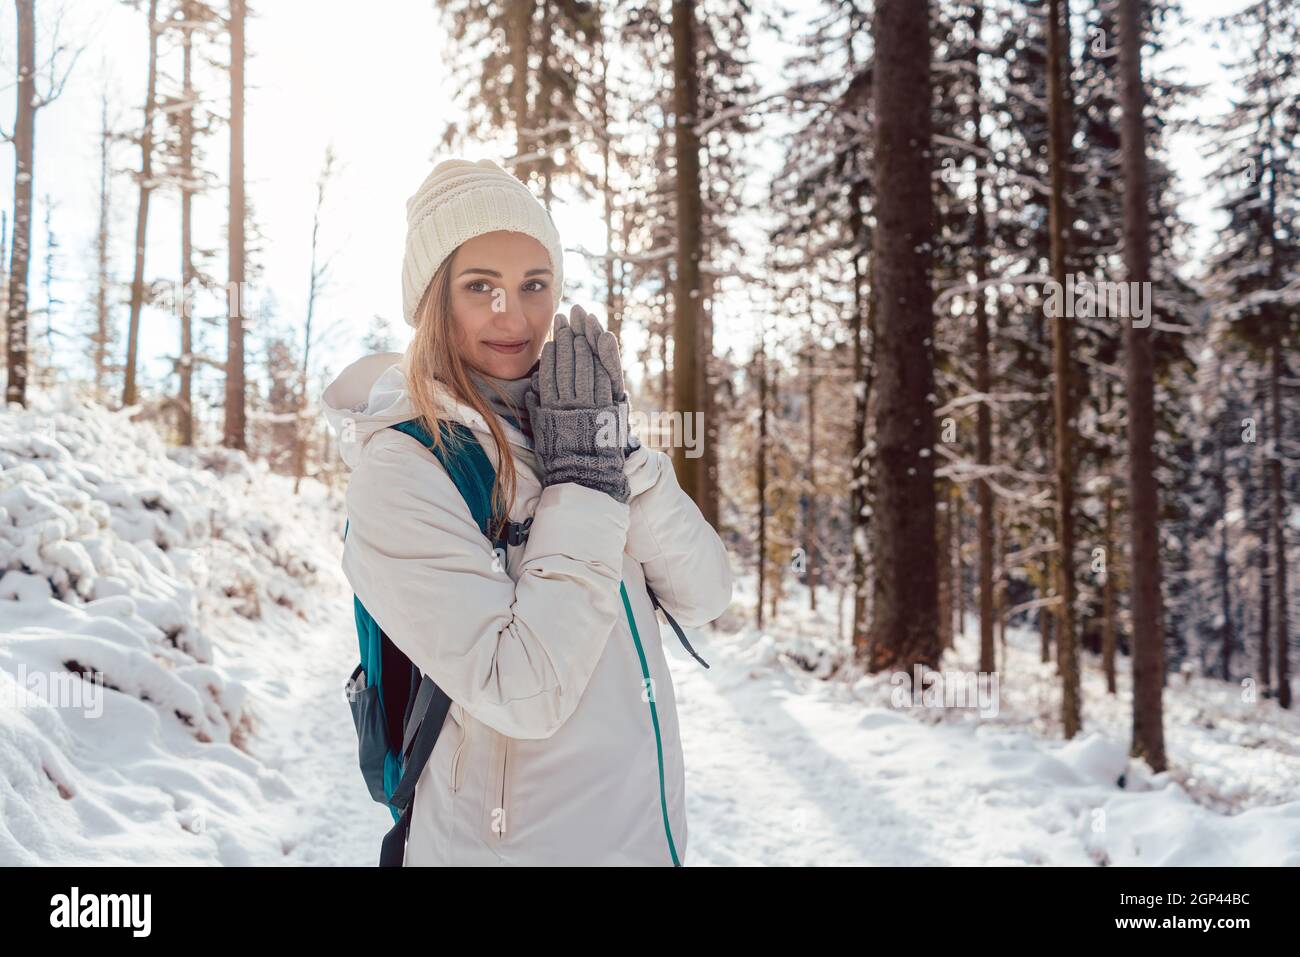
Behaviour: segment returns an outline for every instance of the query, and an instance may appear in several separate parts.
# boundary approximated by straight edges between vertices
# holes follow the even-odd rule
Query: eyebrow
[[[460,272],[457,277],[463,276],[469,273],[480,273],[492,276],[497,278],[501,278],[502,274],[497,271],[481,267],[468,267]],[[531,269],[525,273],[525,277],[544,274],[551,274],[552,270],[546,267]]]

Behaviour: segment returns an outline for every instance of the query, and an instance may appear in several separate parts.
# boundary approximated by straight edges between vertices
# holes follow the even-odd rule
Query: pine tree
[[[1257,0],[1218,24],[1240,41],[1246,52],[1230,65],[1242,94],[1232,110],[1215,124],[1220,176],[1231,187],[1225,205],[1229,220],[1208,263],[1211,294],[1221,315],[1230,323],[1235,338],[1269,373],[1268,407],[1258,409],[1257,418],[1268,423],[1264,430],[1270,507],[1271,599],[1270,617],[1277,670],[1278,704],[1290,708],[1289,668],[1287,492],[1282,463],[1288,455],[1288,423],[1292,420],[1282,396],[1282,382],[1286,375],[1286,355],[1300,339],[1300,312],[1294,291],[1300,256],[1294,238],[1300,228],[1300,204],[1296,200],[1300,174],[1290,156],[1300,131],[1300,87],[1293,61],[1300,38],[1300,5],[1293,0]]]
[[[937,667],[940,650],[936,617],[937,571],[935,551],[933,297],[928,268],[934,233],[930,172],[930,52],[929,3],[916,0],[878,0],[874,18],[877,221],[874,252],[879,390],[874,423],[878,465],[874,530],[876,569],[869,657],[869,669]]]
[[[1159,508],[1155,470],[1155,436],[1153,363],[1150,325],[1141,328],[1132,316],[1126,324],[1129,483],[1132,571],[1132,609],[1134,638],[1133,755],[1144,758],[1156,773],[1165,770],[1162,699],[1164,667],[1158,535]],[[1123,103],[1124,257],[1128,282],[1150,282],[1151,271],[1148,216],[1148,184],[1144,112],[1145,98],[1141,70],[1141,23],[1138,0],[1121,0],[1119,54]]]

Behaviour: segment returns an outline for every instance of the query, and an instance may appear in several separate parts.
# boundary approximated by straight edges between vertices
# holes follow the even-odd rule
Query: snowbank
[[[280,862],[295,846],[295,789],[275,765],[291,759],[274,724],[294,717],[274,707],[293,698],[297,667],[321,653],[338,700],[320,715],[351,733],[341,686],[356,650],[343,628],[321,629],[321,615],[338,609],[336,506],[323,501],[323,489],[310,483],[304,500],[291,495],[287,483],[233,451],[167,450],[151,428],[64,394],[57,398],[35,394],[33,410],[0,410],[0,865],[51,863],[243,864]]]

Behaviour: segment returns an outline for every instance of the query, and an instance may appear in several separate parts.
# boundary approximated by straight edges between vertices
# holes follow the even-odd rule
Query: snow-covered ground
[[[168,452],[147,427],[77,401],[35,396],[36,411],[0,413],[0,864],[373,864],[391,816],[368,797],[355,763],[355,737],[342,687],[357,658],[350,594],[339,570],[341,503],[314,482],[294,497],[291,482],[226,451]],[[1085,669],[1085,732],[1068,744],[1059,740],[1052,666],[1039,663],[1035,636],[1011,632],[995,712],[899,706],[889,675],[825,677],[837,660],[834,617],[812,616],[793,592],[779,619],[759,634],[739,616],[753,604],[753,578],[741,577],[731,613],[691,639],[713,667],[704,671],[664,628],[675,680],[687,763],[690,864],[1300,864],[1300,718],[1213,680],[1172,678],[1165,700],[1170,771],[1156,776],[1128,759],[1127,674],[1115,699],[1107,697],[1094,660]],[[944,669],[974,668],[974,629],[970,626]]]
[[[836,618],[827,594],[816,616],[791,597],[776,624],[758,633],[732,616],[754,606],[753,578],[741,579],[731,613],[693,643],[712,667],[706,672],[681,652],[672,655],[687,764],[690,864],[1237,865],[1300,865],[1300,717],[1271,703],[1243,704],[1238,688],[1214,680],[1173,678],[1166,694],[1166,744],[1171,770],[1154,776],[1145,764],[1128,760],[1130,685],[1122,670],[1118,698],[1109,698],[1096,660],[1085,668],[1084,732],[1068,743],[1059,739],[1059,692],[1052,665],[1039,662],[1038,635],[1011,630],[998,688],[996,715],[973,708],[900,707],[892,675],[820,678],[844,659],[835,647]],[[978,667],[978,628],[972,619],[942,671],[973,673]]]
[[[322,486],[307,482],[302,497],[292,496],[291,483],[234,453],[166,451],[150,428],[68,398],[35,397],[35,411],[0,411],[0,846],[0,864],[200,864],[371,863],[390,816],[367,796],[355,764],[355,737],[343,686],[357,659],[356,639],[337,568],[341,545],[337,505],[325,502]]]

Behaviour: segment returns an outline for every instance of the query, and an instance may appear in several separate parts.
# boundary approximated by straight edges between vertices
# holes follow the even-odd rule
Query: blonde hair
[[[419,424],[431,438],[436,448],[441,449],[444,443],[440,428],[441,417],[436,396],[435,380],[444,383],[457,398],[481,414],[488,427],[497,451],[498,466],[492,492],[493,537],[500,535],[509,519],[508,510],[517,490],[514,457],[499,421],[470,379],[458,342],[459,331],[452,315],[451,300],[451,266],[454,252],[442,261],[415,309],[415,332],[402,360],[402,367]],[[509,397],[492,385],[497,394],[509,402]]]

